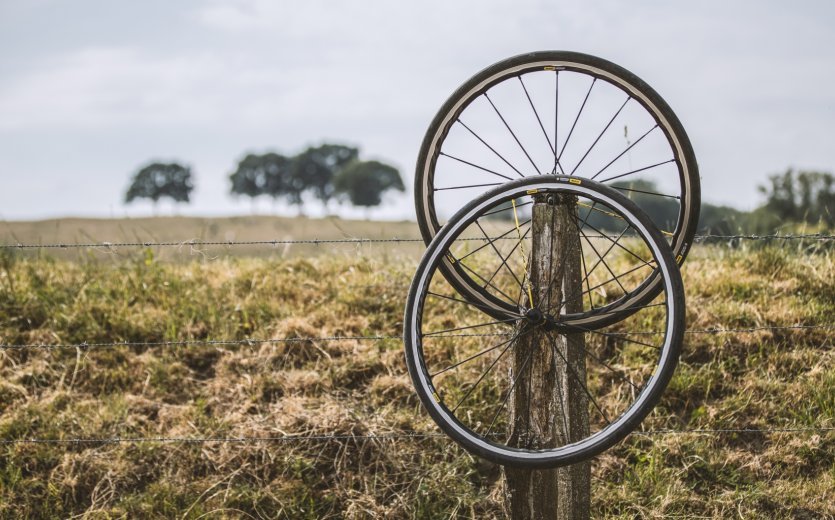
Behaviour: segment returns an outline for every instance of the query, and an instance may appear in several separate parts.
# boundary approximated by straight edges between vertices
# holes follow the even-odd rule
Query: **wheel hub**
[[[559,325],[557,320],[553,316],[543,313],[540,309],[532,308],[523,313],[525,318],[530,325],[541,326],[547,331],[551,331],[557,329]]]

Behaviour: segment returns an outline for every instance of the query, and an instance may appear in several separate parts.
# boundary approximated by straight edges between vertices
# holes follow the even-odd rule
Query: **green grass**
[[[0,351],[0,438],[217,437],[344,434],[365,435],[437,430],[418,403],[407,376],[400,340],[273,343]],[[473,457],[445,438],[371,440],[360,438],[329,441],[230,443],[8,444],[0,446],[0,518],[242,517],[247,518],[502,518],[499,468]],[[169,262],[140,250],[122,252],[123,259],[83,257],[74,261],[6,254],[0,264],[0,341],[4,344],[399,335],[406,287],[416,263],[409,255],[372,258],[370,248],[367,255],[324,255],[313,258],[202,258],[194,262]],[[631,436],[593,462],[594,517],[823,518],[835,516],[835,431]],[[687,335],[680,366],[660,405],[644,423],[647,430],[835,426],[835,355],[829,330],[811,330]],[[829,254],[801,255],[785,250],[732,251],[707,247],[695,250],[683,270],[688,299],[688,327],[695,329],[791,324],[830,324],[835,313],[835,259]]]

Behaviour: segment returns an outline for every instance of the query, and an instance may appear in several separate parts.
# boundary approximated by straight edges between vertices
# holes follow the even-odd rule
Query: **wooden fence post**
[[[513,351],[510,372],[511,382],[521,373],[510,400],[511,416],[509,431],[511,446],[542,448],[559,446],[587,436],[589,428],[587,397],[579,378],[585,379],[584,337],[582,333],[562,335],[539,328],[518,340]],[[576,197],[562,194],[535,195],[532,213],[532,243],[528,268],[531,291],[523,290],[523,306],[530,307],[529,297],[533,297],[533,306],[552,316],[560,312],[560,302],[567,301],[565,312],[577,312],[582,309],[581,288],[581,246],[576,221]],[[590,462],[584,462],[570,466],[548,470],[505,469],[505,511],[512,520],[553,519],[589,519],[590,497]]]

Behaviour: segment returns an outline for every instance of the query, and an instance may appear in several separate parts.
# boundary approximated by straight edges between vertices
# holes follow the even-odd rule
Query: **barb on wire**
[[[149,437],[112,437],[90,438],[34,438],[0,439],[0,445],[26,444],[89,445],[160,443],[198,444],[221,443],[253,444],[262,443],[288,443],[350,441],[377,441],[433,439],[453,440],[442,433],[407,431],[405,432],[355,435],[349,434],[317,434],[313,435],[289,434],[274,436],[204,437],[169,437],[165,436]],[[835,431],[835,427],[816,426],[810,427],[739,428],[660,429],[656,430],[635,431],[635,435],[651,437],[656,436],[698,434],[708,435],[772,433],[803,433]]]
[[[209,346],[230,346],[239,345],[252,346],[263,344],[322,342],[350,340],[367,341],[401,340],[403,336],[397,335],[369,335],[365,336],[332,336],[261,339],[252,338],[242,339],[197,340],[141,341],[93,342],[65,343],[0,344],[0,350],[14,350],[37,349],[47,350],[70,349],[83,349],[135,347],[178,346],[192,346],[196,345]],[[513,335],[509,333],[451,333],[434,335],[432,337],[496,337]]]
[[[763,235],[751,234],[735,234],[729,235],[709,234],[695,235],[694,242],[702,242],[714,239],[717,240],[797,240],[813,240],[824,241],[835,240],[835,235],[829,234],[817,233],[815,234],[767,234]]]
[[[402,335],[358,335],[354,336],[318,336],[264,339],[253,338],[237,339],[200,339],[160,341],[124,341],[104,342],[12,344],[0,343],[0,350],[14,350],[37,349],[49,350],[66,349],[85,349],[131,347],[184,346],[200,345],[205,346],[233,346],[237,345],[252,346],[264,344],[346,341],[352,340],[365,341],[402,340]],[[690,334],[708,334],[745,333],[761,331],[794,330],[808,330],[812,329],[827,330],[835,329],[835,325],[797,325],[761,326],[746,328],[721,328],[689,329],[684,332]],[[432,336],[435,337],[499,337],[513,335],[508,332],[497,332],[495,333],[454,333]],[[617,335],[663,334],[663,331],[637,331],[624,333],[613,332],[608,334]]]
[[[83,349],[129,347],[183,346],[201,345],[208,346],[225,345],[223,346],[242,345],[251,346],[263,344],[292,343],[298,343],[319,341],[324,342],[334,341],[363,340],[377,341],[397,339],[401,339],[401,336],[385,335],[370,335],[366,336],[338,336],[300,337],[265,339],[250,338],[242,339],[173,340],[165,341],[128,341],[106,342],[90,342],[58,344],[0,344],[0,350],[42,349],[46,350],[61,349]]]
[[[292,434],[273,436],[206,437],[120,437],[98,438],[36,438],[0,439],[0,445],[17,444],[121,444],[156,443],[181,443],[185,444],[208,443],[237,443],[241,444],[268,443],[326,441],[344,441],[357,440],[364,441],[437,438],[446,436],[440,433],[400,432],[387,434],[334,434],[328,435],[322,434],[314,435]]]
[[[205,241],[192,239],[175,241],[96,242],[78,243],[63,243],[29,244],[21,243],[0,245],[1,249],[38,249],[101,248],[162,247],[209,246],[243,246],[262,245],[271,246],[305,244],[311,245],[330,244],[396,243],[411,242],[424,242],[418,238],[393,238],[366,238],[312,239],[241,240]]]
[[[748,333],[762,331],[795,330],[828,330],[835,329],[835,325],[809,325],[795,324],[797,325],[765,326],[729,328],[714,327],[699,329],[686,329],[684,334],[723,334]],[[653,331],[607,332],[608,335],[615,336],[644,335],[654,335],[663,334],[666,332],[658,329]]]
[[[634,434],[648,436],[673,435],[696,434],[710,435],[721,434],[743,434],[766,433],[795,433],[835,431],[835,427],[821,426],[814,426],[810,427],[784,427],[762,428],[706,428],[684,429],[664,429],[640,431],[633,432]]]
[[[216,241],[187,240],[169,241],[111,242],[63,243],[48,243],[42,244],[26,243],[0,244],[0,249],[76,249],[93,248],[110,249],[142,247],[179,247],[222,246],[226,247],[241,246],[315,245],[328,244],[356,244],[403,243],[424,243],[422,238],[401,238],[393,237],[386,238],[299,239],[265,240],[238,240]],[[804,240],[828,241],[835,240],[835,235],[818,233],[819,234],[768,234],[764,235],[748,234],[723,235],[715,234],[701,234],[694,237],[696,243],[714,240]],[[498,237],[494,238],[480,237],[467,237],[459,240],[485,241],[510,240],[514,237]]]

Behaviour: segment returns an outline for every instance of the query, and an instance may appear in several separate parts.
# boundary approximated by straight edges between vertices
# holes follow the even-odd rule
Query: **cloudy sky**
[[[0,1],[0,219],[30,219],[72,215],[116,216],[148,214],[150,206],[124,207],[121,202],[129,176],[150,159],[178,159],[192,166],[197,176],[193,202],[182,214],[217,215],[250,212],[250,203],[228,197],[228,175],[245,152],[275,150],[291,155],[309,145],[331,140],[361,146],[363,157],[383,159],[399,167],[409,184],[423,133],[443,100],[470,75],[500,59],[531,50],[564,49],[599,55],[626,67],[653,86],[675,110],[690,135],[702,171],[703,200],[750,209],[760,201],[756,188],[768,175],[791,167],[835,171],[835,3],[828,1],[704,1],[700,2],[541,0],[474,0],[402,2],[387,0],[306,0],[302,3],[273,0],[164,1],[64,0]],[[409,193],[374,214],[385,218],[414,218]]]

